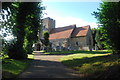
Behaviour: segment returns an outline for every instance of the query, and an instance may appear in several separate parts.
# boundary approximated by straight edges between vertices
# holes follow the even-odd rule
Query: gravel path
[[[35,53],[35,59],[31,66],[17,78],[79,78],[79,75],[75,73],[75,71],[71,69],[68,68],[62,64],[59,60],[62,56],[65,56],[63,55],[46,55],[39,53]]]

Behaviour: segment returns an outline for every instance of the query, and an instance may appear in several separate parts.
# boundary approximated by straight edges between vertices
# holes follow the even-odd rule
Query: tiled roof
[[[49,39],[52,40],[53,39],[57,39],[66,38],[73,37],[86,36],[89,28],[90,26],[76,27],[76,25],[71,25],[69,26],[57,28],[55,28],[51,30]]]
[[[55,39],[68,38],[72,35],[71,34],[76,26],[77,25],[69,25],[69,26],[57,28],[52,29],[50,32],[50,37],[49,38],[50,40]]]
[[[72,37],[73,37],[86,36],[89,28],[91,26],[85,26],[81,27],[75,28],[71,36]]]

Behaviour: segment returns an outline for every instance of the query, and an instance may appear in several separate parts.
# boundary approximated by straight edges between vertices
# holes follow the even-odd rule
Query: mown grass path
[[[76,71],[73,70],[68,68],[62,64],[59,60],[60,58],[64,56],[65,55],[46,55],[42,54],[39,52],[34,54],[34,59],[35,59],[32,65],[30,66],[32,67],[30,67],[17,78],[80,78],[80,75],[74,72]]]

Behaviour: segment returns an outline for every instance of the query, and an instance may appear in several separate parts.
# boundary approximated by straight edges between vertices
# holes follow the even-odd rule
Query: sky
[[[78,27],[89,25],[92,27],[90,28],[97,28],[97,25],[99,24],[96,23],[97,21],[96,17],[95,19],[93,15],[90,14],[94,12],[92,11],[97,11],[97,7],[98,9],[100,5],[100,2],[80,2],[76,1],[78,2],[75,2],[71,1],[73,2],[68,1],[64,2],[63,1],[59,2],[51,1],[52,2],[48,1],[50,2],[46,1],[42,1],[44,2],[42,3],[44,7],[45,5],[46,9],[46,10],[43,11],[44,15],[43,17],[46,18],[44,17],[49,17],[55,20],[56,20],[56,27],[62,27],[74,24],[76,24],[77,28]]]
[[[92,27],[90,28],[97,28],[98,24],[96,23],[97,21],[91,13],[93,13],[93,11],[97,11],[97,7],[98,9],[99,7],[100,2],[98,1],[93,1],[89,0],[89,3],[88,0],[85,1],[85,0],[82,2],[74,0],[75,1],[71,0],[73,1],[67,0],[69,1],[65,0],[55,0],[57,1],[53,0],[49,1],[50,0],[43,0],[42,4],[46,7],[46,10],[43,11],[44,15],[43,17],[45,18],[46,17],[50,17],[55,20],[56,20],[56,28],[58,27],[62,27],[70,25],[76,24],[77,28],[78,27],[89,25]],[[12,37],[10,36],[8,37],[6,37],[6,39],[10,39],[11,38],[12,40]]]

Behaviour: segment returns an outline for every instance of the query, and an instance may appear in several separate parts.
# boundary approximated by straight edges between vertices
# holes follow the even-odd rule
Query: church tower
[[[38,39],[43,39],[43,33],[44,31],[48,31],[50,34],[50,32],[54,27],[55,29],[55,20],[49,17],[45,18],[42,20],[42,22],[43,25],[40,31],[39,33],[38,31]]]
[[[55,20],[51,19],[53,18],[48,17],[46,18],[44,18],[43,21],[43,31],[47,31],[50,32],[54,27],[55,29]]]
[[[42,25],[43,25],[41,29],[38,33],[38,41],[35,45],[34,43],[34,49],[38,51],[44,49],[43,41],[44,43],[43,37],[43,33],[44,31],[48,31],[50,34],[50,32],[54,27],[55,29],[55,20],[49,17],[45,18],[42,20]]]

